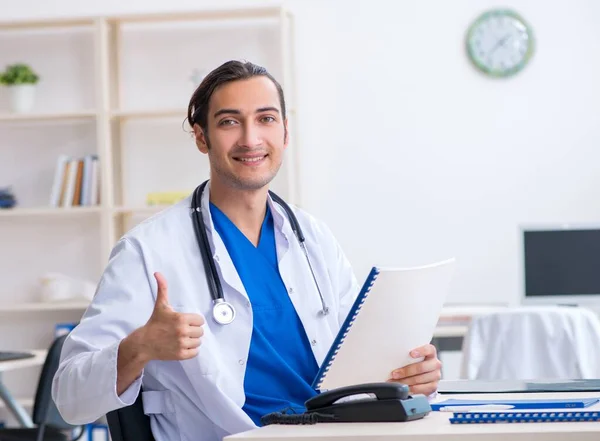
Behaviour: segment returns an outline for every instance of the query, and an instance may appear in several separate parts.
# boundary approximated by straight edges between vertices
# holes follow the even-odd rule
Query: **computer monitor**
[[[521,226],[522,254],[522,277],[523,303],[552,304],[572,304],[577,305],[600,304],[600,224],[590,225],[572,225],[534,226]]]

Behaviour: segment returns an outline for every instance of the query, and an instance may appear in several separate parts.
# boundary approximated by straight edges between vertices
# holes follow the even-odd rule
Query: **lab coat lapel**
[[[270,206],[274,217],[276,237],[278,252],[280,274],[288,290],[288,294],[305,330],[317,363],[320,365],[328,352],[330,343],[335,337],[332,332],[327,319],[321,314],[322,306],[318,289],[315,284],[305,255],[292,229],[291,224],[283,208],[269,199]],[[322,265],[319,265],[315,255],[311,253],[311,247],[318,247],[317,243],[311,242],[306,236],[306,244],[316,277],[322,290],[326,289],[327,284],[321,275]],[[328,343],[322,341],[324,338]]]

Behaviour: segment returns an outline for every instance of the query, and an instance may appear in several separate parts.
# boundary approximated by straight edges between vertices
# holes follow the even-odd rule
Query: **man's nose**
[[[250,148],[256,147],[262,145],[262,137],[260,129],[253,124],[247,124],[243,126],[243,130],[239,142],[240,145],[245,147]]]

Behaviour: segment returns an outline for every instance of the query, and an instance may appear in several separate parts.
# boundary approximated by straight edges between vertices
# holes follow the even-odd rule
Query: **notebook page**
[[[425,266],[410,268],[379,268],[379,272],[337,352],[324,375],[318,388],[324,390],[363,383],[386,381],[390,376],[392,370],[420,361],[409,356],[410,351],[431,341],[443,305],[447,296],[455,265],[455,259],[450,259],[445,261]]]

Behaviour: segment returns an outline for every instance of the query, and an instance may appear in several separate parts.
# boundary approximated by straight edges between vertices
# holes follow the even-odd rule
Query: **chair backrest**
[[[600,374],[600,347],[597,343],[600,338],[600,321],[594,312],[584,308],[552,306],[531,306],[514,308],[477,317],[471,323],[463,344],[463,360],[461,378],[473,380],[531,380],[536,379],[555,380],[598,378]]]
[[[141,391],[134,404],[112,411],[107,414],[107,419],[112,441],[155,441],[151,431],[150,420],[148,416],[144,413]]]
[[[52,398],[51,393],[53,378],[59,366],[62,347],[67,336],[63,335],[56,338],[52,343],[49,349],[43,365],[39,379],[35,397],[32,419],[37,426],[43,424],[54,427],[61,430],[69,430],[77,427],[66,422],[61,416]]]

